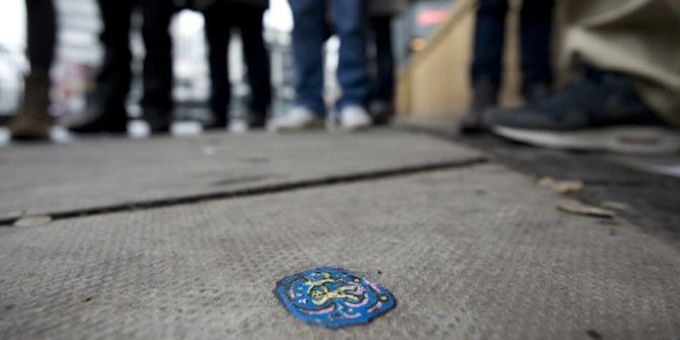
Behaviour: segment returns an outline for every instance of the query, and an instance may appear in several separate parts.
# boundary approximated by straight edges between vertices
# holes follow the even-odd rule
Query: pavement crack
[[[245,189],[220,191],[208,193],[156,199],[144,201],[128,202],[78,209],[41,213],[40,216],[49,216],[53,221],[94,216],[98,215],[148,210],[183,205],[268,195],[310,189],[389,179],[426,173],[467,168],[489,163],[489,158],[482,156],[460,160],[454,160],[437,162],[401,167],[376,170],[331,176],[259,186]],[[16,222],[32,215],[9,217],[0,219],[0,227],[14,227]]]

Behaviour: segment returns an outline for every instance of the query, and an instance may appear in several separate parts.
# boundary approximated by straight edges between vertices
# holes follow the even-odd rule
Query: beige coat
[[[640,92],[645,100],[671,123],[680,127],[680,0],[569,0],[565,2],[567,13],[567,28],[565,34],[565,57],[568,62],[577,58],[598,68],[619,72],[633,77]]]

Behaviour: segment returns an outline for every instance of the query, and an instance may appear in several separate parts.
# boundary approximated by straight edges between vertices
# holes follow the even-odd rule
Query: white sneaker
[[[297,131],[322,128],[324,122],[320,119],[318,114],[307,108],[302,106],[294,106],[282,116],[274,118],[270,124],[270,130],[275,132],[290,131]]]
[[[362,107],[358,105],[348,105],[341,109],[339,117],[340,125],[341,129],[348,131],[356,131],[368,128],[372,126],[372,119],[370,115],[367,110]]]

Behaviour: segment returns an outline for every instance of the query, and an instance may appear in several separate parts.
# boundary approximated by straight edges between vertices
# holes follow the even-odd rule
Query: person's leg
[[[498,87],[500,87],[502,72],[502,58],[505,38],[506,18],[508,10],[508,5],[507,0],[481,0],[478,7],[474,34],[474,45],[471,78],[473,86],[483,80],[489,81]]]
[[[172,98],[173,73],[172,60],[172,43],[169,31],[169,25],[176,8],[172,1],[162,0],[142,0],[144,21],[141,29],[146,50],[144,61],[143,79],[144,93],[142,101],[142,107],[145,117],[151,128],[152,132],[167,132],[169,128],[173,105]]]
[[[339,57],[338,61],[337,78],[342,90],[342,94],[336,105],[337,119],[341,129],[352,131],[363,129],[372,126],[372,119],[366,108],[369,92],[367,61],[367,45],[368,21],[366,1],[361,0],[331,0],[333,7],[333,14],[336,33],[340,40]]]
[[[327,6],[325,0],[289,0],[295,23],[292,35],[293,58],[295,67],[295,78],[294,82],[296,93],[295,104],[284,114],[275,118],[269,126],[275,131],[296,131],[323,127],[323,117],[326,113],[326,109],[322,94],[324,83],[324,59],[322,53],[322,49],[325,38],[323,27],[325,23]]]
[[[257,6],[241,4],[233,5],[238,8],[237,13],[239,13],[237,22],[241,35],[243,43],[245,60],[248,68],[247,74],[251,91],[251,100],[249,104],[250,122],[253,127],[264,127],[267,115],[272,98],[272,86],[271,81],[269,52],[267,51],[263,37],[263,20],[264,8]]]
[[[339,57],[337,75],[338,81],[342,89],[342,95],[336,107],[341,110],[343,106],[350,105],[365,106],[368,98],[369,89],[367,67],[367,13],[366,2],[361,0],[331,0],[335,29],[340,41]]]
[[[376,17],[371,19],[371,25],[374,35],[376,50],[376,66],[377,74],[374,94],[373,98],[391,103],[394,96],[394,61],[392,39],[392,30],[391,26],[392,18],[388,16]]]
[[[471,70],[471,81],[473,96],[468,114],[462,122],[462,132],[477,132],[485,129],[482,118],[485,111],[496,105],[498,92],[501,84],[503,55],[505,37],[506,19],[508,8],[507,0],[480,0],[475,24],[473,58]]]
[[[92,133],[105,132],[124,133],[127,129],[127,120],[126,103],[132,76],[130,66],[132,57],[129,44],[129,39],[131,18],[134,2],[133,0],[98,0],[103,26],[100,38],[104,51],[104,57],[96,81],[96,88],[88,100],[88,111],[86,117],[70,127],[71,131],[79,133]]]
[[[324,75],[322,48],[324,41],[324,34],[323,29],[326,16],[326,0],[289,0],[295,23],[292,36],[293,44],[293,55],[295,66],[295,74],[296,104],[309,109],[318,114],[324,114],[326,110],[322,96]]]
[[[551,65],[551,45],[553,18],[554,0],[523,0],[520,18],[521,54],[522,82],[522,93],[525,99],[531,102],[547,95],[553,80],[553,75]]]
[[[102,111],[107,110],[121,119],[127,121],[127,115],[125,107],[132,76],[130,66],[132,58],[129,39],[131,18],[133,6],[133,0],[118,1],[114,0],[99,0],[100,7],[103,23],[103,29],[100,36],[101,41],[104,46],[104,60],[97,78],[97,104]]]
[[[49,73],[53,62],[54,56],[56,29],[56,15],[52,0],[26,0],[28,49],[27,54],[31,68],[30,74],[25,77],[25,89],[22,101],[16,117],[10,124],[10,131],[14,139],[32,140],[37,139],[47,139],[49,135],[49,129],[52,123],[48,113],[49,103],[49,92],[50,84]]]
[[[231,90],[230,86],[228,65],[227,61],[231,27],[230,21],[233,16],[228,10],[227,5],[222,2],[218,2],[204,11],[206,40],[208,44],[208,59],[210,70],[211,89],[210,106],[213,116],[213,123],[210,127],[226,127],[228,124],[227,112],[231,97]]]
[[[388,122],[391,117],[393,109],[395,79],[394,78],[394,61],[392,41],[392,17],[388,16],[372,16],[370,20],[371,31],[376,51],[375,60],[375,77],[371,94],[371,112],[378,123]]]
[[[56,15],[54,5],[52,0],[26,0],[27,18],[27,29],[28,49],[27,54],[32,71],[36,70],[45,73],[49,72],[53,62],[56,36]]]

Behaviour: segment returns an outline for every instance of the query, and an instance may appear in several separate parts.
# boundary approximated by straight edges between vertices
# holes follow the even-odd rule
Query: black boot
[[[473,99],[466,117],[462,120],[461,131],[463,133],[476,133],[485,131],[487,129],[484,123],[483,116],[487,110],[496,106],[497,105],[498,85],[486,80],[482,80],[473,86]]]
[[[390,102],[386,101],[373,101],[369,107],[369,110],[373,118],[374,125],[378,126],[382,126],[389,125],[392,120],[394,116],[394,107]]]
[[[251,112],[249,116],[249,128],[253,130],[261,130],[266,128],[267,120],[267,115],[263,113],[257,112]]]
[[[71,124],[68,128],[71,132],[79,134],[98,134],[102,133],[109,134],[127,134],[127,113],[121,108],[122,112],[109,111],[101,106],[105,106],[103,105],[96,102],[91,104],[90,104],[84,117],[77,121]]]
[[[160,110],[147,109],[144,113],[143,118],[147,123],[149,127],[151,134],[158,135],[169,134],[171,129],[172,122],[170,118],[170,114],[168,112]]]
[[[229,126],[229,120],[225,111],[220,113],[213,113],[213,116],[210,122],[203,127],[207,130],[226,130]]]

